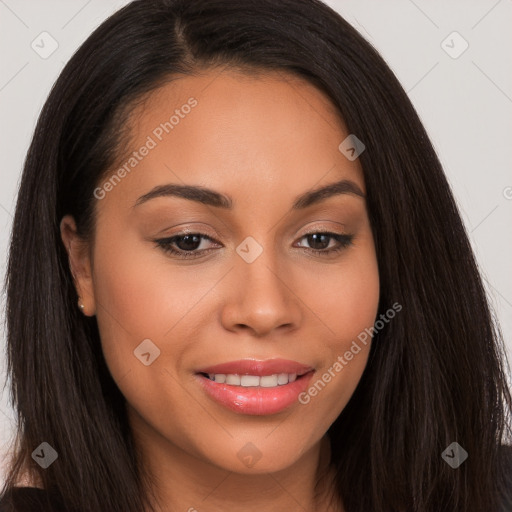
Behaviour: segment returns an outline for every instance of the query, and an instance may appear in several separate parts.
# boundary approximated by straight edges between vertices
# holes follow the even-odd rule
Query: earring
[[[84,307],[85,307],[83,303],[81,303],[81,299],[79,296],[79,307],[83,313]]]

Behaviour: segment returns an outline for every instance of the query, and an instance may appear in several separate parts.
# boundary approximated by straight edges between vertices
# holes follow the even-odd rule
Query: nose
[[[237,255],[226,286],[229,290],[222,310],[221,319],[225,328],[232,331],[241,330],[250,331],[253,336],[262,337],[294,330],[299,327],[303,316],[303,305],[297,285],[298,279],[298,269],[294,270],[289,264],[287,267],[277,260],[271,250],[265,249],[256,260],[249,263]]]

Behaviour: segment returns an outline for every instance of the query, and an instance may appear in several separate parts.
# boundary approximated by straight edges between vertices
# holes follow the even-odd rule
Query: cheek
[[[151,243],[127,236],[116,240],[111,239],[102,245],[97,244],[98,250],[95,259],[94,284],[95,298],[97,302],[97,319],[106,340],[113,334],[129,337],[133,340],[148,338],[161,339],[173,327],[176,322],[191,310],[208,288],[209,278],[202,273],[194,272],[188,267],[177,268]]]
[[[163,369],[180,368],[184,357],[192,350],[190,340],[196,325],[203,321],[204,300],[213,284],[218,281],[225,269],[212,268],[194,272],[190,266],[177,266],[150,242],[145,242],[129,234],[117,237],[98,234],[94,262],[94,292],[96,303],[96,314],[104,356],[113,378],[119,384],[126,375],[130,377],[122,383],[122,389],[135,401],[139,397],[148,406],[147,396],[152,396],[151,401],[162,395],[150,387],[168,386],[169,375]],[[154,352],[159,354],[155,364],[144,366],[134,353],[144,340],[149,340],[155,345]],[[104,230],[108,233],[114,230]]]
[[[325,276],[317,275],[317,287],[308,285],[307,295],[308,299],[307,303],[322,321],[322,331],[326,334],[322,339],[322,359],[308,388],[299,400],[309,413],[305,415],[305,421],[312,428],[327,429],[342,411],[357,387],[367,362],[371,344],[371,334],[377,315],[380,291],[378,267],[372,239],[368,237],[353,254],[341,263],[327,270]]]
[[[175,272],[157,250],[147,250],[152,245],[138,240],[131,240],[129,236],[102,238],[98,236],[94,263],[94,291],[96,303],[96,314],[103,353],[111,375],[135,414],[142,414],[163,424],[168,423],[169,410],[186,410],[187,404],[183,402],[183,392],[177,382],[170,375],[174,365],[180,366],[188,338],[187,336],[172,336],[172,343],[166,346],[162,340],[171,338],[165,335],[178,323],[177,333],[182,326],[179,319],[187,318],[186,314],[204,293],[194,288],[198,283],[184,282],[185,271]],[[144,365],[144,353],[149,353],[150,364]]]
[[[94,271],[94,292],[96,304],[96,316],[101,337],[103,352],[113,378],[117,381],[130,372],[131,378],[141,369],[140,361],[135,358],[134,351],[145,339],[159,340],[164,332],[172,327],[173,318],[162,314],[162,308],[167,305],[167,310],[172,310],[174,302],[178,303],[179,287],[171,287],[147,258],[148,250],[140,241],[133,240],[127,235],[123,236],[107,235],[121,230],[105,230],[98,234],[95,246]],[[144,379],[140,379],[140,385],[144,384]],[[172,300],[173,294],[177,300]]]
[[[373,241],[370,235],[360,236],[355,246],[350,249],[340,263],[323,267],[322,272],[316,271],[316,279],[311,281],[307,291],[308,303],[319,317],[324,321],[329,333],[329,344],[332,349],[342,350],[366,328],[373,326],[377,314],[380,292],[379,273]]]

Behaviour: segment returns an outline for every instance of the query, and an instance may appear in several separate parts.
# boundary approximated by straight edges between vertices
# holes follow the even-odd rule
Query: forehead
[[[123,183],[124,192],[145,193],[148,188],[170,182],[204,185],[236,197],[236,191],[230,193],[230,184],[245,185],[244,193],[259,196],[272,193],[294,197],[310,188],[345,178],[355,181],[364,192],[365,186],[359,161],[350,161],[339,151],[339,145],[349,134],[336,108],[322,92],[304,79],[278,70],[257,74],[230,69],[213,69],[197,75],[178,75],[148,95],[134,107],[129,117],[130,140],[111,173],[131,160],[135,165],[129,169],[127,183]],[[150,147],[135,163],[133,153],[145,147]]]
[[[138,107],[133,110],[133,114],[144,121],[156,121],[162,116],[156,111],[163,108],[179,108],[191,95],[201,102],[201,110],[205,113],[221,110],[232,114],[235,109],[241,112],[256,111],[264,105],[265,111],[260,114],[268,121],[275,120],[284,109],[289,116],[293,114],[314,115],[318,116],[334,129],[345,130],[345,126],[336,108],[325,94],[304,78],[282,70],[237,69],[225,67],[204,69],[191,75],[171,75],[164,84],[146,95]],[[157,114],[159,118],[153,119],[153,114]]]

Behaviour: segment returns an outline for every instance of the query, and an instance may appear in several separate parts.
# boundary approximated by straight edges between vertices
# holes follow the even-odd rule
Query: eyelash
[[[177,239],[187,236],[197,236],[210,241],[214,242],[216,241],[207,235],[200,233],[192,233],[186,232],[172,237],[155,240],[156,245],[165,252],[176,256],[183,259],[200,257],[204,253],[214,249],[206,249],[199,251],[196,250],[190,251],[177,250],[172,248],[172,244]],[[322,256],[330,255],[334,253],[338,253],[351,246],[355,235],[349,234],[342,234],[320,231],[314,231],[303,235],[300,240],[312,235],[325,235],[336,240],[340,244],[336,247],[322,250],[305,248],[314,254]]]

